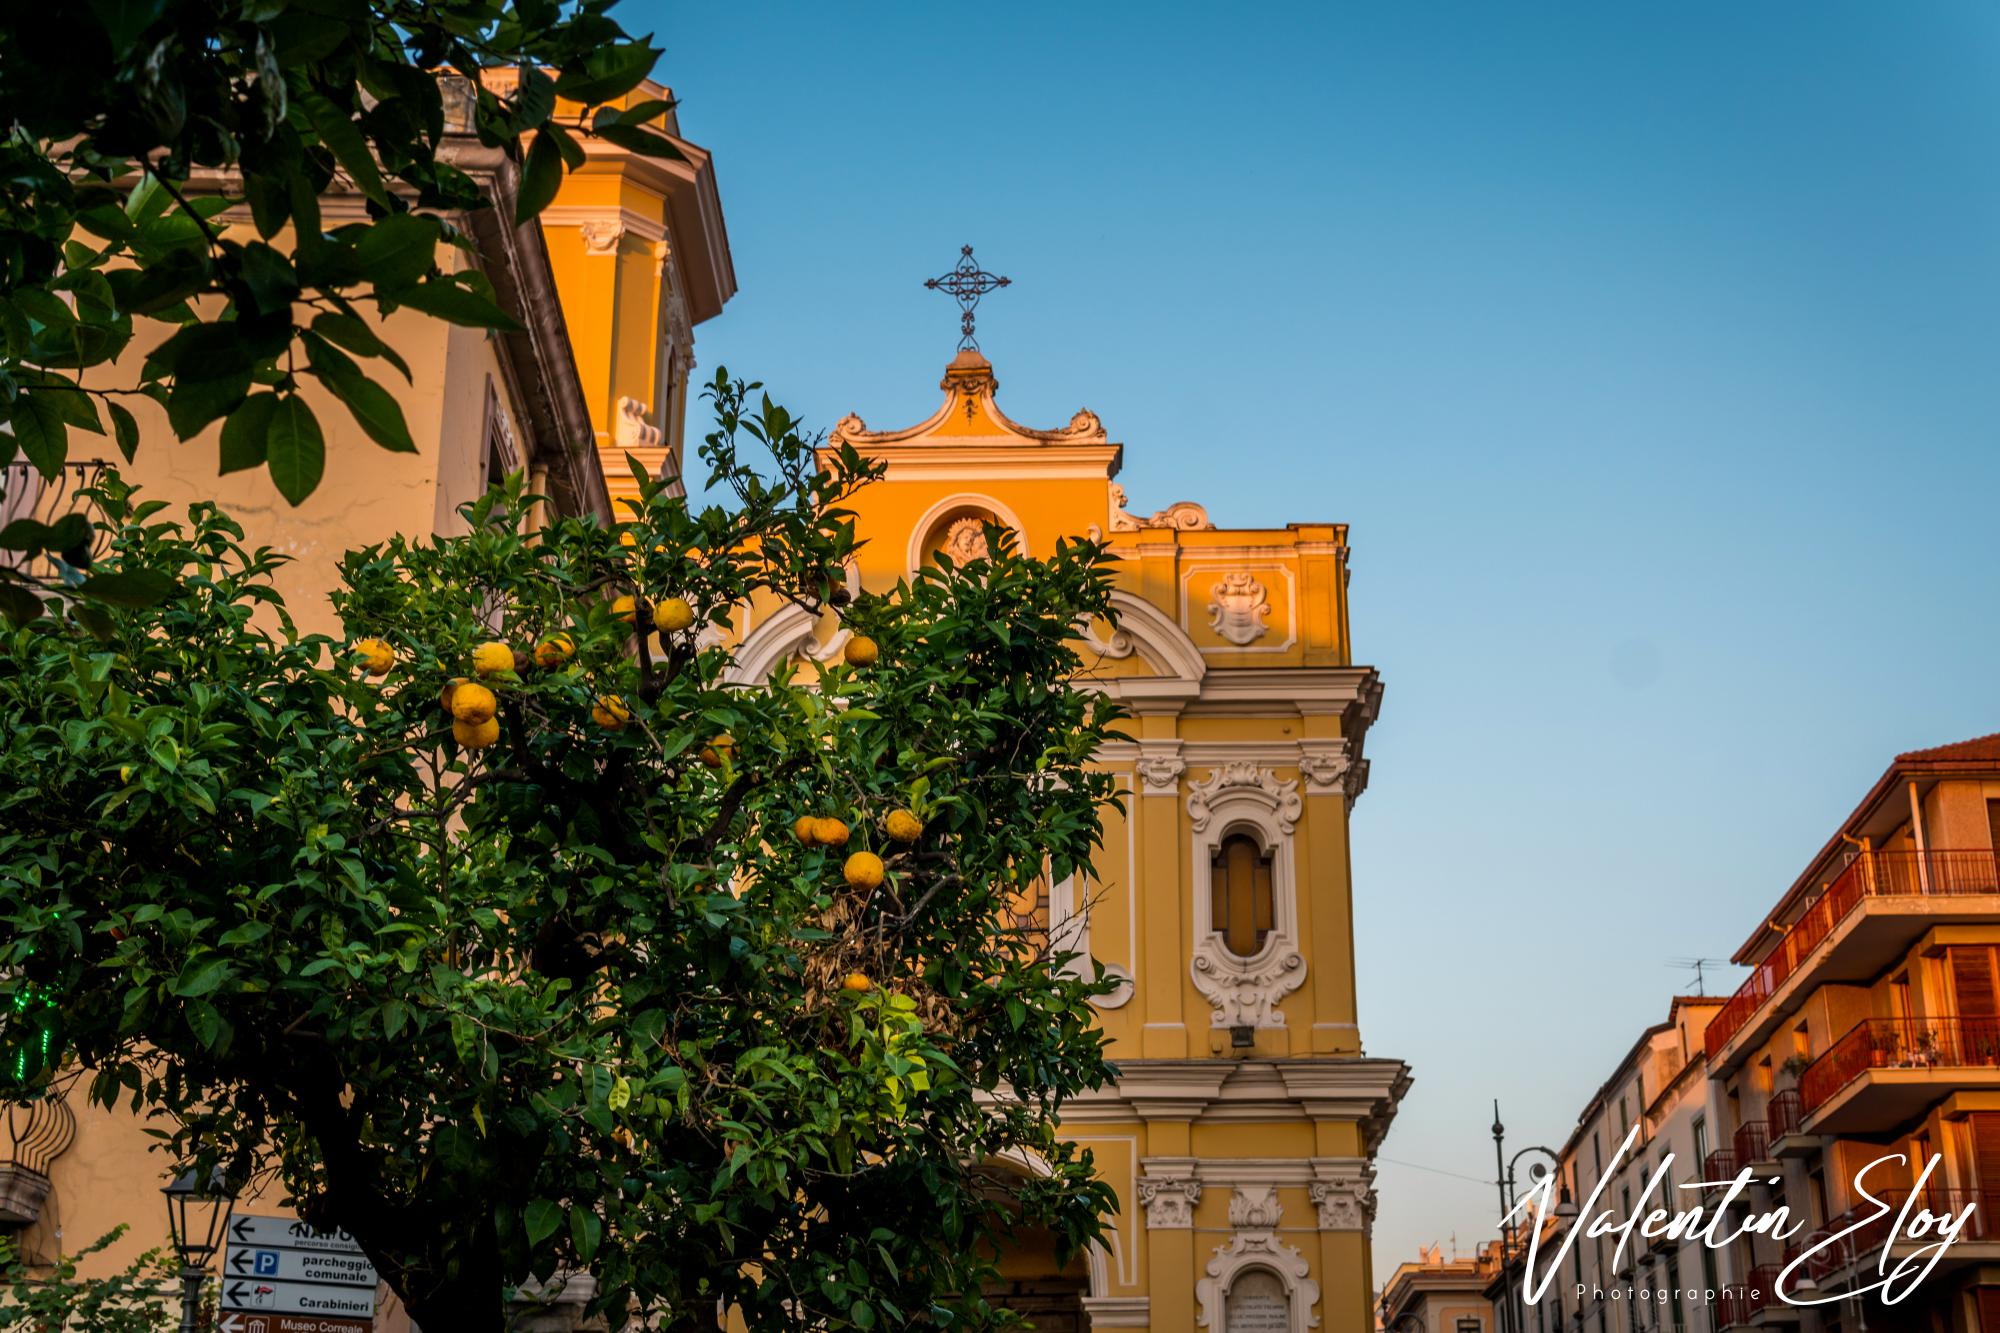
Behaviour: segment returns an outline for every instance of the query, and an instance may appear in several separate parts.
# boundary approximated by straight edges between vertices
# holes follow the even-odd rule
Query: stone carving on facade
[[[1244,959],[1230,953],[1220,936],[1210,931],[1196,942],[1190,966],[1193,983],[1212,1005],[1211,1024],[1212,1028],[1284,1028],[1287,1023],[1278,1003],[1303,985],[1307,972],[1305,960],[1287,933],[1276,930],[1267,935],[1263,946],[1253,958]]]
[[[1317,1208],[1319,1229],[1338,1231],[1368,1231],[1375,1212],[1375,1199],[1372,1186],[1373,1171],[1365,1159],[1356,1159],[1351,1162],[1332,1163],[1320,1169],[1324,1177],[1309,1186],[1309,1196]]]
[[[1086,644],[1103,658],[1117,660],[1131,657],[1136,650],[1136,642],[1132,635],[1124,630],[1107,627],[1108,633],[1099,634],[1095,617],[1083,616],[1077,622],[1077,634]]]
[[[1127,495],[1123,486],[1114,484],[1109,488],[1112,504],[1111,525],[1112,531],[1134,531],[1151,528],[1184,530],[1213,530],[1215,526],[1202,505],[1191,501],[1177,502],[1144,518],[1127,512]],[[1096,418],[1088,413],[1078,413],[1078,420],[1088,416],[1094,425]],[[1072,421],[1072,430],[1078,422]]]
[[[1253,574],[1243,571],[1226,573],[1213,587],[1208,609],[1211,630],[1232,644],[1246,646],[1269,631],[1267,622],[1271,609],[1265,587]]]
[[[1212,770],[1209,777],[1190,784],[1187,808],[1193,832],[1206,832],[1213,817],[1213,808],[1225,798],[1237,794],[1252,795],[1274,815],[1278,833],[1290,836],[1304,807],[1297,780],[1281,780],[1270,770],[1249,761],[1224,763]]]
[[[986,520],[982,517],[969,515],[953,520],[948,526],[939,552],[950,557],[956,565],[962,566],[971,561],[990,559],[990,552],[985,527]]]
[[[1216,1247],[1195,1290],[1199,1307],[1196,1324],[1219,1333],[1229,1333],[1225,1312],[1232,1287],[1246,1270],[1274,1274],[1284,1289],[1288,1313],[1288,1333],[1303,1333],[1321,1323],[1316,1310],[1320,1296],[1320,1285],[1310,1277],[1310,1263],[1298,1249],[1280,1242],[1276,1231],[1281,1213],[1274,1185],[1254,1189],[1238,1187],[1232,1196],[1230,1210],[1231,1238],[1226,1244]]]
[[[1352,800],[1350,771],[1352,767],[1348,742],[1343,739],[1335,741],[1315,740],[1301,742],[1299,766],[1307,794],[1324,794],[1339,791]]]
[[[1180,752],[1182,743],[1178,741],[1140,741],[1140,756],[1135,762],[1135,770],[1142,780],[1142,795],[1171,795],[1177,792],[1179,781],[1187,766]]]
[[[1164,1177],[1142,1177],[1138,1183],[1138,1197],[1146,1212],[1146,1224],[1149,1229],[1192,1229],[1194,1208],[1202,1194],[1202,1184],[1190,1176]]]
[[[590,219],[579,223],[579,231],[584,244],[586,253],[594,255],[606,255],[614,252],[625,230],[622,223],[614,219]]]
[[[646,419],[647,404],[626,396],[617,398],[613,435],[614,446],[622,450],[660,448],[664,443],[664,435],[660,428],[649,423]]]

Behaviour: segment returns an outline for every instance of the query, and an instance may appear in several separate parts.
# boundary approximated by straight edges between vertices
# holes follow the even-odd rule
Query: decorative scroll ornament
[[[1135,762],[1135,770],[1142,780],[1143,795],[1173,795],[1178,789],[1179,781],[1187,766],[1180,753],[1180,742],[1142,742],[1140,756]]]
[[[1126,512],[1127,494],[1122,486],[1114,484],[1110,488],[1112,505],[1111,526],[1112,531],[1133,531],[1150,528],[1171,529],[1186,531],[1213,530],[1215,526],[1202,505],[1191,501],[1177,502],[1144,518]],[[1087,416],[1094,425],[1097,419],[1089,412],[1080,412],[1070,428],[1075,431],[1078,422]]]
[[[1375,1213],[1375,1199],[1372,1187],[1372,1170],[1366,1161],[1337,1162],[1326,1169],[1326,1178],[1309,1185],[1309,1196],[1317,1208],[1319,1229],[1335,1231],[1367,1231]]]
[[[1220,1333],[1228,1333],[1227,1305],[1233,1286],[1246,1271],[1272,1274],[1284,1289],[1288,1314],[1287,1333],[1303,1333],[1321,1323],[1315,1310],[1320,1298],[1320,1285],[1310,1278],[1310,1263],[1297,1248],[1283,1244],[1275,1233],[1281,1213],[1273,1186],[1265,1186],[1259,1193],[1239,1187],[1231,1197],[1230,1220],[1234,1233],[1228,1243],[1216,1248],[1195,1291],[1199,1305],[1197,1324]]]
[[[1087,615],[1079,618],[1076,626],[1079,637],[1103,658],[1116,660],[1131,657],[1136,650],[1136,643],[1131,634],[1121,629],[1113,629],[1107,634],[1098,633],[1096,618]]]
[[[658,448],[664,444],[663,430],[645,421],[646,403],[622,395],[617,399],[614,423],[614,445],[621,450],[640,448]]]
[[[1290,836],[1303,809],[1297,780],[1279,780],[1271,770],[1262,768],[1249,760],[1224,764],[1212,770],[1208,778],[1190,784],[1187,808],[1193,832],[1205,832],[1213,816],[1213,807],[1226,797],[1239,792],[1250,796],[1269,809],[1276,819],[1278,832]]]
[[[587,254],[606,255],[614,252],[625,230],[621,222],[613,219],[592,219],[580,223],[579,229]]]
[[[1149,1229],[1192,1229],[1194,1205],[1199,1202],[1203,1188],[1200,1182],[1190,1177],[1142,1177],[1138,1183],[1138,1198],[1146,1211],[1146,1224]]]
[[[1255,957],[1245,960],[1230,953],[1218,935],[1209,932],[1196,943],[1190,965],[1192,981],[1212,1006],[1211,1028],[1283,1028],[1288,1026],[1278,1002],[1304,984],[1307,971],[1304,959],[1286,932],[1272,931]]]
[[[1332,742],[1332,748],[1305,749],[1303,743],[1299,766],[1309,794],[1321,794],[1346,788],[1352,765],[1349,757],[1347,741]]]
[[[1208,610],[1211,629],[1230,643],[1240,646],[1248,645],[1268,631],[1267,620],[1271,610],[1264,585],[1248,572],[1238,571],[1226,574],[1212,589]]]

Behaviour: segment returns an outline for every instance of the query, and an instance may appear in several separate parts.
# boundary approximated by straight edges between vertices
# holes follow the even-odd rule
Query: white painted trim
[[[1020,551],[1025,553],[1030,550],[1028,535],[1018,517],[1012,510],[990,495],[976,492],[958,492],[944,498],[933,505],[918,519],[913,528],[907,551],[906,574],[911,578],[915,577],[922,563],[923,545],[930,532],[945,515],[955,509],[974,508],[984,510],[1013,531]]]

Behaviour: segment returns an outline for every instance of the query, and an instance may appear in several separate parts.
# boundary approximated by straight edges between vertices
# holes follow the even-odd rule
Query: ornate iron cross
[[[973,258],[973,246],[962,246],[961,257],[954,269],[941,277],[927,280],[924,285],[928,289],[945,291],[960,305],[962,334],[959,344],[961,350],[977,350],[974,312],[982,295],[994,289],[1010,285],[1011,279],[982,271]]]

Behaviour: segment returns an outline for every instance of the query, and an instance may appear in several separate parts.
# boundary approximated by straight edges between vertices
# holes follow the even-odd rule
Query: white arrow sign
[[[344,1231],[319,1232],[297,1218],[239,1214],[232,1217],[228,1229],[230,1244],[251,1247],[305,1249],[360,1253],[360,1245]]]
[[[220,1308],[244,1312],[267,1311],[368,1318],[374,1314],[375,1289],[242,1278],[231,1276],[222,1279]]]
[[[366,1287],[372,1289],[377,1285],[378,1276],[368,1259],[357,1253],[316,1250],[296,1250],[230,1245],[224,1275],[231,1278],[247,1278]]]

